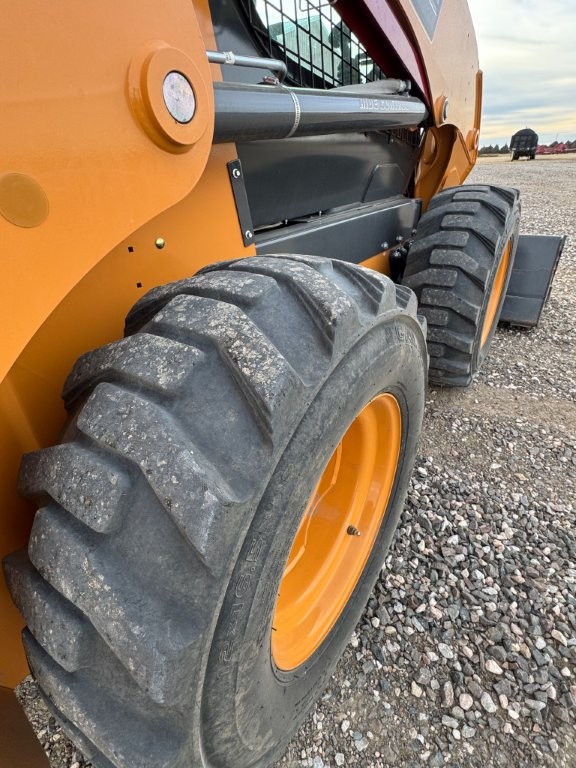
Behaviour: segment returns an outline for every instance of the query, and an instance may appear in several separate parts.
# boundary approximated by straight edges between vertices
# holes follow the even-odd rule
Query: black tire
[[[467,387],[480,368],[487,354],[497,325],[513,265],[517,244],[520,219],[520,194],[516,189],[470,185],[445,190],[433,198],[428,210],[422,217],[408,256],[403,282],[414,290],[418,298],[420,310],[427,320],[430,359],[429,380],[433,385]],[[494,308],[490,301],[493,293],[502,288],[492,321],[487,328],[487,319]],[[508,259],[503,285],[496,278],[504,257]]]
[[[62,444],[25,457],[21,473],[22,491],[43,503],[35,518],[28,553],[16,553],[4,562],[10,589],[27,622],[24,638],[30,666],[53,712],[97,768],[241,768],[268,765],[280,753],[326,684],[376,579],[400,513],[416,450],[423,412],[427,351],[413,293],[377,273],[345,263],[312,257],[266,256],[215,265],[194,278],[153,290],[137,304],[126,320],[129,337],[81,357],[67,381],[63,394],[72,417]],[[331,632],[313,655],[292,672],[279,673],[271,662],[271,623],[279,580],[304,508],[326,461],[358,412],[380,392],[391,392],[402,411],[401,449],[386,516],[357,585]]]

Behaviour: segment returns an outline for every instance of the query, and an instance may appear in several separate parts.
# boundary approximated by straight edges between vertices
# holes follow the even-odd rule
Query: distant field
[[[548,155],[540,155],[536,156],[535,161],[530,161],[523,158],[514,162],[516,163],[549,161],[560,162],[576,162],[576,153],[566,153],[568,154]],[[482,164],[489,163],[512,162],[510,154],[506,153],[507,154],[489,155],[484,155],[479,157],[478,162]]]

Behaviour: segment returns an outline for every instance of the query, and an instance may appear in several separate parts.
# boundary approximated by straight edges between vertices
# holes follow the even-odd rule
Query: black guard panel
[[[238,146],[238,153],[244,170],[246,189],[253,221],[256,228],[344,206],[372,202],[405,194],[416,163],[418,149],[391,132],[361,135],[356,134],[249,143]]]
[[[566,238],[557,236],[545,236],[521,235],[519,240],[512,272],[506,296],[500,316],[500,323],[524,327],[533,327],[537,325],[551,289],[551,285]]]

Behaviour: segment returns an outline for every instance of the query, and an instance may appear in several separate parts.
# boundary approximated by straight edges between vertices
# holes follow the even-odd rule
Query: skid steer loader
[[[477,372],[490,346],[517,253],[520,203],[516,189],[461,185],[477,159],[482,80],[468,7],[464,0],[182,0],[76,3],[63,0],[57,4],[5,3],[2,30],[0,224],[3,282],[0,390],[0,536],[5,578],[0,585],[1,766],[43,765],[42,751],[29,742],[11,690],[30,668],[54,717],[97,768],[244,768],[269,765],[282,751],[326,684],[369,595],[400,514],[418,443],[427,375],[435,385],[466,386]]]

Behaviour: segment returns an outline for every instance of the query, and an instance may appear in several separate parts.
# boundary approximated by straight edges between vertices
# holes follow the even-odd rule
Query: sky
[[[481,68],[484,74],[483,116],[480,145],[509,143],[512,134],[526,126],[539,133],[540,143],[576,139],[576,0],[468,0],[476,30]]]

